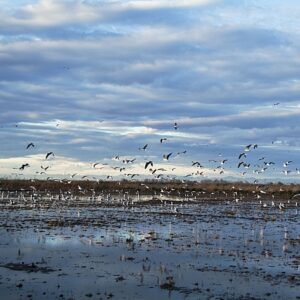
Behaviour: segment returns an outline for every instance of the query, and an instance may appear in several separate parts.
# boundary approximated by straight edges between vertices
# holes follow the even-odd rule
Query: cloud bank
[[[245,176],[277,180],[290,178],[292,182],[299,179],[297,172],[300,167],[299,150],[300,146],[298,121],[300,113],[299,98],[300,86],[299,31],[300,9],[295,1],[257,1],[211,1],[207,0],[183,1],[90,1],[20,0],[16,1],[4,1],[0,9],[0,135],[1,141],[0,158],[4,160],[25,158],[29,155],[43,155],[49,151],[55,152],[60,157],[89,164],[98,160],[108,160],[117,155],[140,158],[135,162],[140,174],[145,160],[152,158],[157,164],[162,163],[162,155],[168,152],[176,153],[187,150],[186,154],[168,162],[171,169],[177,167],[172,174],[182,176],[198,172],[189,169],[193,161],[200,160],[207,168],[206,173],[213,176],[216,166],[210,164],[209,160],[218,159],[219,154],[228,160],[226,167],[229,175],[240,179],[241,170],[237,168],[238,156],[247,144],[259,144],[258,148],[249,159],[253,165]],[[260,156],[267,156],[266,160],[275,161],[277,167],[255,174]],[[16,172],[0,164],[1,176],[10,176]],[[288,176],[284,175],[283,162],[293,160]],[[31,141],[37,145],[29,154],[25,148]],[[148,143],[150,149],[142,154],[138,149]],[[37,168],[33,167],[26,171],[28,176],[35,174]],[[178,164],[187,168],[185,172],[178,172]],[[160,144],[159,139],[167,137],[167,143]],[[173,123],[178,122],[178,130],[174,130]],[[76,173],[76,163],[71,170]]]

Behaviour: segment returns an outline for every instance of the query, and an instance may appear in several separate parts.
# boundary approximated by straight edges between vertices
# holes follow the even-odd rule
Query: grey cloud
[[[42,15],[52,9],[57,15],[53,14],[43,23],[38,17],[39,5],[30,10],[22,9],[9,15],[5,9],[1,12],[0,68],[1,139],[6,146],[0,151],[0,156],[23,155],[23,146],[29,140],[36,140],[40,146],[39,151],[46,151],[48,146],[62,154],[88,161],[116,154],[140,155],[138,147],[147,143],[156,145],[146,154],[161,159],[163,151],[176,151],[187,147],[188,153],[181,161],[189,164],[192,158],[202,157],[206,159],[220,152],[233,159],[247,142],[257,142],[279,161],[286,154],[286,148],[291,149],[294,161],[299,143],[298,121],[299,117],[299,34],[286,25],[282,28],[267,21],[256,25],[254,17],[242,18],[248,13],[241,4],[235,10],[232,2],[190,7],[158,5],[154,7],[147,2],[143,8],[136,6],[111,7],[108,2],[83,4],[63,1],[43,8]],[[113,128],[101,131],[91,127],[75,127],[74,130],[39,126],[44,122],[56,121],[67,122],[103,120],[113,122]],[[169,134],[170,141],[161,150],[158,140],[164,134]],[[180,136],[170,132],[175,121],[179,123]],[[69,8],[74,17],[64,18],[64,10]],[[135,128],[145,127],[149,132],[134,132]],[[21,126],[22,122],[35,123],[36,127],[29,125]],[[284,141],[275,145],[270,144],[272,140]],[[12,135],[16,137],[14,145],[9,139]],[[108,14],[98,14],[97,10],[102,9]],[[267,16],[269,11],[263,10],[260,14]],[[274,102],[280,102],[279,107],[273,107]],[[128,134],[116,134],[128,130]],[[81,4],[85,9],[80,12]],[[15,128],[17,122],[21,127]]]

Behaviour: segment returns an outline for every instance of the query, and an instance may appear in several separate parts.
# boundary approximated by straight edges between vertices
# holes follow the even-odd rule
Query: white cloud
[[[70,3],[62,1],[54,0],[40,0],[38,3],[25,5],[18,13],[19,17],[11,17],[3,21],[11,25],[18,26],[35,26],[39,27],[50,26],[55,26],[68,23],[89,21],[95,19],[99,16],[97,12],[92,8],[77,1]]]
[[[150,9],[173,8],[182,8],[189,7],[204,6],[210,4],[216,3],[218,1],[216,0],[138,0],[136,1],[129,1],[124,3],[123,6],[128,8],[135,9],[143,9],[141,10]]]

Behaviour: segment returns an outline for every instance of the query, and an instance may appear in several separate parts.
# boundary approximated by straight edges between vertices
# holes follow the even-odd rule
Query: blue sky
[[[240,180],[299,180],[300,158],[299,96],[300,88],[300,7],[296,1],[188,0],[82,1],[31,0],[2,1],[0,9],[0,176],[21,177],[67,177],[71,174],[100,178],[110,174],[117,178],[122,173],[106,165],[98,169],[91,167],[94,162],[116,166],[123,166],[121,161],[114,161],[111,157],[136,158],[133,164],[126,165],[125,173],[151,175],[144,168],[145,161],[152,160],[166,178],[189,175],[189,179],[219,178],[234,178]],[[247,144],[258,144],[258,148],[250,151],[244,161],[251,164],[250,168],[237,168],[239,155]],[[194,174],[203,169],[192,167],[192,161],[199,161],[204,166],[202,175]],[[263,161],[276,163],[262,173]],[[56,156],[49,161],[45,161],[45,154],[52,150]],[[22,171],[17,169],[27,161],[31,166]],[[169,161],[163,161],[162,155],[173,152]],[[42,175],[40,165],[51,167]],[[35,143],[35,148],[25,149],[29,142]],[[174,121],[178,123],[178,130],[173,129]],[[283,162],[292,161],[287,167],[283,167]],[[146,151],[138,150],[147,143]],[[224,165],[219,164],[222,159],[228,159]],[[159,140],[164,137],[168,140],[161,144]],[[218,173],[224,167],[224,174]],[[186,150],[185,154],[175,155]]]

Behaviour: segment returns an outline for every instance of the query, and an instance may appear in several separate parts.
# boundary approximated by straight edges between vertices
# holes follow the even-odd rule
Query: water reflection
[[[174,204],[151,206],[146,205],[134,207],[130,209],[105,207],[97,208],[72,208],[41,210],[4,210],[0,212],[0,241],[1,245],[0,254],[1,265],[14,262],[50,267],[55,271],[48,274],[19,272],[0,267],[0,291],[5,299],[21,298],[32,292],[36,298],[45,297],[49,299],[57,297],[62,294],[66,297],[83,298],[88,293],[107,299],[111,293],[116,299],[141,299],[166,298],[177,299],[205,297],[236,298],[248,294],[262,299],[267,291],[272,299],[296,299],[299,281],[299,264],[298,255],[300,226],[296,210],[287,210],[283,212],[271,207],[263,210],[256,204],[238,202],[228,205],[226,203],[194,205],[181,205],[174,211]],[[13,282],[21,282],[25,278],[37,278],[32,282],[17,291]]]

